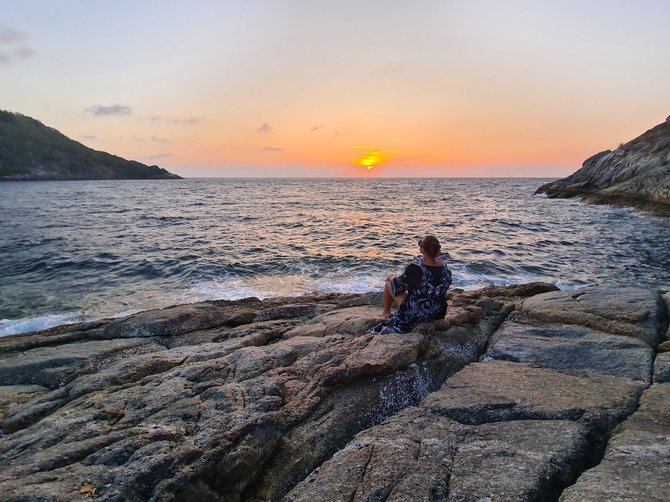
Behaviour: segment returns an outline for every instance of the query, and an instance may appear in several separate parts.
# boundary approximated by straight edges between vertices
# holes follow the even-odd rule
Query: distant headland
[[[108,153],[91,149],[32,118],[16,113],[0,110],[0,181],[73,180],[147,179],[181,179],[181,177],[157,166],[148,166],[139,162],[127,160]]]
[[[555,198],[579,196],[591,202],[630,206],[650,211],[663,216],[670,216],[670,116],[664,123],[660,124],[614,150],[606,150],[591,157],[584,162],[582,168],[566,178],[542,185],[535,193],[545,193],[550,197]]]

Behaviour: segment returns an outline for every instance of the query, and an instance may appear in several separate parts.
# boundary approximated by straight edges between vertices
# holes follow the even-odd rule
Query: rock
[[[654,363],[654,370],[653,379],[654,383],[661,383],[670,382],[670,352],[666,352],[657,354]]]
[[[25,385],[36,384],[52,389],[62,386],[80,374],[92,373],[101,367],[113,361],[135,354],[165,350],[163,346],[142,338],[129,338],[123,339],[100,341],[84,341],[59,345],[52,347],[39,347],[23,353],[11,353],[0,357],[0,385]]]
[[[313,316],[316,311],[316,306],[312,304],[294,304],[292,305],[285,305],[264,309],[260,311],[254,320],[256,322],[281,319],[292,319],[290,318]]]
[[[662,475],[665,395],[659,382],[650,387],[634,415],[651,370],[651,349],[646,342],[611,331],[627,330],[641,339],[666,328],[665,311],[652,308],[659,297],[636,290],[613,293],[595,288],[577,305],[553,291],[525,297],[544,288],[528,288],[450,293],[447,319],[419,324],[411,333],[376,336],[365,332],[380,319],[375,295],[314,294],[303,297],[201,303],[142,313],[131,317],[0,340],[0,369],[13,385],[0,386],[0,490],[3,500],[71,500],[89,495],[107,501],[138,500],[336,500],[340,499],[557,500],[564,488],[594,472],[613,430],[608,452],[620,442],[643,454],[639,462],[658,462],[651,475]],[[657,356],[655,383],[664,378],[664,354]],[[659,484],[646,484],[648,499],[662,492]],[[512,308],[524,304],[502,325]],[[560,319],[559,324],[548,324],[543,317]]]
[[[40,395],[48,392],[48,388],[38,385],[5,385],[0,387],[0,421],[15,407],[33,399]]]
[[[574,372],[579,371],[627,378],[644,382],[648,384],[651,380],[654,354],[652,349],[642,341],[623,336],[611,335],[580,326],[544,324],[530,321],[521,322],[508,319],[492,337],[485,358],[492,359],[528,363],[562,371]]]
[[[581,169],[566,178],[542,185],[535,193],[545,193],[550,197],[567,197],[580,196],[594,202],[634,206],[653,211],[666,216],[670,215],[670,124],[666,121],[613,151],[608,150],[598,153],[585,161]]]
[[[583,464],[586,446],[585,431],[582,426],[570,422],[519,421],[468,426],[438,416],[423,408],[407,408],[383,424],[358,434],[355,439],[297,486],[283,499],[289,501],[373,500],[433,500],[466,501],[483,500],[490,496],[495,500],[527,500],[540,499],[548,493],[558,493],[558,488],[575,477],[574,468]]]
[[[9,499],[36,498],[71,501],[85,483],[102,500],[277,499],[360,432],[419,400],[441,385],[446,378],[476,358],[509,310],[504,304],[475,297],[461,303],[472,307],[463,324],[433,323],[412,333],[380,336],[366,335],[367,328],[379,320],[379,308],[365,305],[335,309],[335,305],[353,300],[349,294],[341,299],[332,295],[309,299],[202,303],[142,313],[79,331],[61,332],[51,347],[47,338],[30,342],[36,347],[17,353],[17,344],[4,356],[13,366],[2,366],[7,375],[22,375],[23,380],[46,380],[52,390],[38,392],[28,401],[14,400],[1,423],[3,434],[0,438],[0,492]],[[47,379],[48,372],[57,371],[68,378]]]
[[[235,326],[252,322],[258,314],[258,309],[261,304],[258,299],[247,299],[242,301],[232,302],[218,302],[183,305],[170,307],[160,310],[145,311],[107,324],[102,330],[102,337],[107,338],[120,338],[166,336],[173,336],[200,330],[208,329],[223,325]]]
[[[495,362],[470,364],[447,380],[440,390],[430,394],[422,403],[423,407],[461,423],[476,425],[491,422],[518,420],[570,420],[582,423],[597,431],[605,433],[634,410],[644,386],[625,379],[598,375],[582,376],[572,375],[519,363]]]
[[[654,384],[643,394],[639,409],[621,425],[609,443],[603,461],[595,467],[585,472],[576,483],[565,491],[560,499],[562,502],[619,501],[639,500],[660,502],[667,500],[668,484],[670,477],[670,417],[668,413],[670,406],[670,383]]]
[[[644,289],[628,288],[606,289],[602,288],[586,288],[576,291],[564,291],[544,293],[530,298],[524,302],[522,310],[523,315],[543,322],[580,325],[611,334],[635,337],[654,347],[663,339],[668,322],[665,307],[659,293]]]

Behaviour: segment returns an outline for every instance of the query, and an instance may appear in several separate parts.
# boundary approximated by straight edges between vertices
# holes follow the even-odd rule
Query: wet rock
[[[570,324],[579,325],[607,333],[638,338],[653,347],[663,340],[667,325],[667,315],[664,303],[657,292],[644,289],[628,288],[607,289],[603,288],[586,288],[576,291],[564,291],[544,293],[530,298],[523,303],[522,315],[544,322],[560,324]]]
[[[529,321],[512,320],[508,319],[491,339],[485,358],[534,364],[562,371],[578,371],[629,378],[650,384],[654,354],[652,349],[642,341],[623,336],[611,335],[580,326],[545,324]]]

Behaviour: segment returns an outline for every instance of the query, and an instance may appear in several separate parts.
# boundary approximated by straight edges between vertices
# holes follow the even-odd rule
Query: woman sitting
[[[415,261],[407,266],[403,274],[397,277],[389,277],[386,282],[384,293],[384,306],[383,315],[387,317],[383,322],[370,329],[367,333],[380,334],[409,332],[419,322],[444,318],[447,306],[446,299],[446,293],[452,281],[452,274],[443,260],[437,258],[440,253],[441,246],[437,238],[432,235],[428,235],[418,242],[421,255]],[[398,307],[396,314],[391,314],[391,307],[395,303]]]

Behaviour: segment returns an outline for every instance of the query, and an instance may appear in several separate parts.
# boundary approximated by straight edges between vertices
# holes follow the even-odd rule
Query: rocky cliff
[[[670,116],[666,121],[613,151],[609,150],[598,153],[585,161],[582,168],[570,176],[541,186],[535,193],[545,193],[550,197],[566,197],[581,196],[592,202],[625,205],[646,209],[670,217]]]
[[[587,289],[564,293],[549,285],[530,285],[451,293],[446,320],[422,324],[409,334],[373,336],[364,332],[380,318],[379,295],[320,294],[296,298],[206,302],[0,339],[0,498],[5,501],[86,500],[125,501],[288,500],[292,501],[377,500],[520,501],[665,500],[670,469],[670,354],[667,339],[667,304],[659,293],[646,290]]]
[[[108,153],[94,150],[68,138],[58,131],[43,124],[35,119],[15,113],[0,110],[0,181],[35,180],[84,180],[107,179],[180,179],[180,176],[171,173],[157,166],[150,166],[134,161],[129,161]]]

